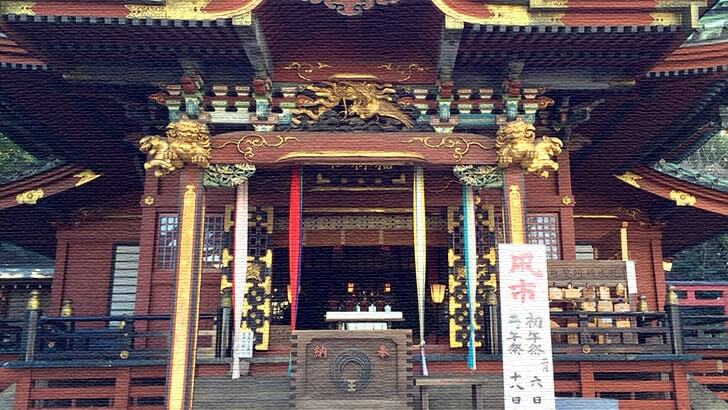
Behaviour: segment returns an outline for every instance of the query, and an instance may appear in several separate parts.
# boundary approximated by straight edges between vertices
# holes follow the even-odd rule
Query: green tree
[[[728,135],[724,132],[718,132],[697,150],[682,162],[680,166],[691,169],[698,172],[718,178],[728,179]]]
[[[4,135],[0,133],[0,184],[4,184],[51,168],[59,164],[59,160],[51,158],[47,159],[38,159],[16,144]]]
[[[673,260],[672,270],[668,275],[668,279],[673,280],[687,280],[728,281],[728,233],[717,236],[692,247],[686,249],[676,254]]]

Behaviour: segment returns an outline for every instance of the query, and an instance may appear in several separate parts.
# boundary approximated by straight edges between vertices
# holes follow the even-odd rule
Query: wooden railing
[[[0,354],[16,354],[19,360],[34,361],[88,359],[134,359],[141,360],[167,358],[170,333],[170,315],[122,316],[86,316],[44,317],[37,311],[29,311],[26,320],[0,320]],[[728,315],[678,315],[676,306],[666,306],[666,312],[551,312],[552,323],[559,324],[551,329],[554,354],[680,354],[687,350],[728,350]],[[200,334],[208,336],[206,342],[203,337],[198,339],[198,351],[207,352],[206,357],[228,357],[230,353],[231,322],[228,309],[216,314],[200,315]]]
[[[681,315],[683,343],[686,349],[693,350],[728,350],[728,315]]]
[[[22,352],[22,340],[24,324],[24,320],[0,320],[0,354],[16,354]]]
[[[168,352],[171,325],[169,315],[106,316],[72,316],[50,317],[42,316],[38,310],[28,312],[25,320],[0,321],[0,354],[16,354],[19,360],[26,361],[78,360],[143,360],[166,359]],[[223,357],[229,354],[229,331],[224,331],[217,324],[221,322],[220,314],[200,314],[200,333],[211,337],[198,338],[198,351],[208,351],[210,357]]]
[[[112,316],[68,317],[40,317],[37,323],[34,350],[32,360],[105,359],[157,359],[166,357],[168,348],[169,328],[169,316],[161,315],[157,316]],[[140,323],[146,323],[145,330],[140,330]]]
[[[551,327],[553,353],[576,354],[606,354],[638,354],[673,353],[670,330],[667,321],[667,314],[663,312],[551,312],[552,322],[558,323],[560,327]]]

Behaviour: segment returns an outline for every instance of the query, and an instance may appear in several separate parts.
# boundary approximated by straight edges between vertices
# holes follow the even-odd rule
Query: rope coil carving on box
[[[451,348],[459,348],[467,346],[469,333],[468,302],[465,275],[462,223],[463,215],[461,207],[449,207],[447,214],[447,221],[449,237],[448,260],[448,315],[449,343]],[[496,279],[497,267],[495,258],[496,234],[495,211],[493,205],[487,205],[481,202],[476,202],[476,209],[477,277],[475,323],[480,324],[485,322],[486,286],[496,287]],[[475,333],[476,347],[482,347],[486,337],[485,329],[481,326],[476,325]]]
[[[371,380],[372,372],[372,363],[366,354],[360,351],[349,349],[336,356],[330,366],[330,377],[332,382],[339,390],[353,393],[364,390]],[[358,374],[356,379],[344,379],[343,375],[345,368],[348,364],[353,364],[359,366]]]

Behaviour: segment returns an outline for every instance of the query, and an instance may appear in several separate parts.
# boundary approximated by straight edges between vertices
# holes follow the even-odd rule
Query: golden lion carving
[[[153,169],[156,177],[164,176],[178,169],[183,168],[185,164],[196,164],[203,168],[208,168],[211,151],[210,133],[208,127],[203,123],[187,119],[168,124],[164,138],[157,135],[147,136],[139,141],[140,151],[147,153],[147,160],[144,165],[145,170]]]
[[[561,154],[563,143],[557,138],[544,136],[536,143],[535,127],[519,119],[511,121],[501,126],[496,135],[497,160],[501,168],[506,168],[517,162],[527,172],[538,174],[546,179],[549,175],[549,171],[558,171],[558,163],[551,159]]]

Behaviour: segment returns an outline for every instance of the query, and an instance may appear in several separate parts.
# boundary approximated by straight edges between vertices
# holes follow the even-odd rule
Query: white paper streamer
[[[236,379],[240,377],[240,361],[242,337],[241,327],[242,317],[242,310],[247,278],[248,234],[248,181],[238,184],[236,195],[234,241],[233,286],[233,312],[234,324],[232,358],[232,378]]]

